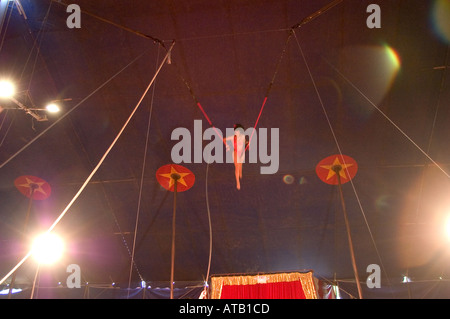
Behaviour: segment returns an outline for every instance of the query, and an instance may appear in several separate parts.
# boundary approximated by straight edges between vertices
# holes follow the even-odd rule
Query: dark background
[[[380,264],[382,289],[365,291],[368,298],[408,297],[402,276],[408,275],[414,283],[427,282],[432,289],[447,282],[449,255],[445,226],[450,209],[449,192],[450,152],[448,56],[449,39],[440,33],[435,12],[441,1],[343,1],[291,32],[291,28],[332,2],[328,0],[187,1],[73,1],[81,7],[81,28],[68,29],[66,6],[58,2],[21,0],[27,19],[10,2],[1,34],[0,75],[14,79],[18,92],[15,97],[30,107],[43,105],[50,100],[59,100],[62,112],[40,123],[20,110],[2,110],[0,133],[0,273],[2,277],[26,254],[21,232],[29,201],[14,185],[15,178],[25,175],[39,176],[50,184],[52,192],[48,199],[33,202],[28,237],[40,230],[46,230],[68,205],[107,150],[134,109],[174,39],[171,64],[165,64],[126,129],[80,196],[54,230],[64,238],[68,249],[59,265],[41,269],[41,285],[55,286],[67,279],[66,266],[73,263],[81,266],[83,282],[112,283],[128,288],[132,255],[134,259],[131,283],[137,287],[141,280],[167,285],[170,276],[173,194],[160,186],[154,176],[158,168],[171,163],[172,131],[179,126],[193,131],[194,119],[202,120],[204,130],[210,125],[195,102],[199,102],[214,126],[223,132],[237,123],[252,128],[267,97],[257,128],[279,128],[279,171],[273,175],[260,175],[260,163],[244,164],[241,190],[236,190],[233,164],[181,163],[195,174],[195,186],[177,196],[177,224],[175,278],[177,285],[205,281],[207,275],[312,270],[317,278],[326,281],[350,281],[354,279],[338,187],[321,182],[315,171],[318,161],[341,152],[358,162],[358,171],[352,182],[342,185],[353,238],[356,262],[364,289],[369,264]],[[29,287],[33,282],[36,266],[30,259],[18,270],[16,282]],[[381,28],[368,29],[366,8],[371,2],[381,5]],[[212,251],[210,269],[210,221],[212,233]],[[396,55],[399,69],[392,73]],[[286,183],[285,175],[292,175],[291,183]],[[353,283],[350,293],[357,296]]]

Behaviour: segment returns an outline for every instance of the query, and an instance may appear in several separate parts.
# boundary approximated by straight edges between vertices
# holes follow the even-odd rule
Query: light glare
[[[60,109],[58,105],[53,103],[46,105],[46,110],[51,113],[55,113],[60,111]]]
[[[8,288],[6,289],[4,289],[0,291],[0,295],[8,295],[10,291],[10,289]],[[12,289],[11,290],[11,294],[13,294],[21,292],[23,290],[20,288],[14,288]]]
[[[62,239],[58,236],[54,234],[50,233],[46,233],[37,237],[33,243],[32,250],[32,254],[37,261],[41,264],[51,264],[55,262],[61,258],[64,249],[64,245]]]
[[[395,73],[398,71],[401,65],[400,58],[398,54],[394,49],[387,45],[385,45],[385,49],[388,56],[388,60],[390,61],[391,67]]]
[[[402,283],[405,283],[412,282],[412,281],[408,276],[404,275],[402,281]]]
[[[12,97],[15,93],[15,88],[13,84],[11,82],[3,80],[4,81],[0,81],[0,97],[4,98],[8,98]]]
[[[445,234],[448,240],[450,240],[450,217],[448,218],[447,219],[444,226],[445,226]]]

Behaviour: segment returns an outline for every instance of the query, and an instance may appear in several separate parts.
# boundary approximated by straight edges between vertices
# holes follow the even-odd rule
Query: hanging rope
[[[94,169],[85,181],[73,198],[55,221],[50,227],[47,231],[49,234],[58,224],[89,183],[92,178],[98,170],[122,134],[136,112],[151,86],[155,80],[160,71],[167,59],[169,54],[174,46],[175,42],[173,42],[168,52],[164,58],[156,72],[145,91],[118,134],[104,154]],[[0,281],[0,285],[23,264],[31,255],[31,251],[29,251],[25,257]]]
[[[84,14],[88,15],[105,23],[108,24],[112,25],[123,30],[134,34],[144,38],[149,39],[159,44],[164,47],[164,42],[159,39],[150,35],[145,34],[137,30],[135,30],[117,23],[113,21],[106,19],[91,12],[90,12],[80,9],[80,12]],[[63,2],[60,0],[52,0],[50,1],[55,2],[67,7],[68,5],[69,4]]]
[[[170,64],[174,66],[176,71],[177,76],[179,77],[188,90],[195,104],[199,109],[200,110],[207,121],[211,128],[213,128],[215,132],[220,139],[222,139],[223,143],[226,145],[226,141],[223,141],[223,136],[213,124],[210,118],[197,98],[193,90],[191,85],[189,83],[181,74],[181,72],[176,62],[172,60]],[[162,47],[165,48],[165,46]]]
[[[247,150],[250,144],[251,139],[260,119],[263,110],[268,98],[270,92],[274,83],[279,70],[280,65],[286,52],[287,46],[292,36],[293,32],[291,30],[286,40],[284,47],[276,65],[274,73],[265,94],[265,96],[254,126],[254,130],[253,130],[248,143],[245,150]],[[172,62],[171,64],[174,65],[178,75],[187,88],[195,104],[199,109],[209,124],[215,131],[218,137],[226,144],[226,141],[224,141],[222,136],[217,129],[213,124],[210,118],[197,98],[189,82],[182,76],[180,71],[176,63]],[[207,162],[205,188],[206,205],[208,218],[210,243],[209,248],[209,257],[206,277],[205,280],[205,290],[208,281],[210,272],[212,255],[212,229],[210,207],[209,202],[208,185],[209,159]]]
[[[14,10],[14,6],[16,5],[15,0],[12,4],[11,9],[8,16],[7,20],[6,25],[4,28],[5,32],[4,30],[1,40],[0,47],[0,52],[2,51],[4,42],[5,40],[8,28],[11,16]]]
[[[326,110],[320,94],[313,76],[299,41],[294,31],[295,38],[303,60],[307,69],[309,75],[312,82],[317,96],[329,127],[339,153],[343,161],[343,167],[346,171],[348,177],[349,175],[347,165],[345,165],[345,160],[341,148]],[[357,192],[352,179],[350,179],[350,182],[364,220],[369,233],[370,237],[379,260],[382,268],[386,275],[387,275],[385,268],[380,254],[374,238],[363,208]],[[389,282],[389,277],[387,276],[388,280]]]
[[[293,35],[295,35],[294,29],[299,27],[311,21],[330,9],[344,0],[336,0],[331,3],[320,10],[309,16],[299,23],[290,29],[289,34],[287,38],[281,54],[277,62],[274,73],[268,87],[253,128],[254,128],[249,139],[249,142],[246,147],[246,151],[249,148],[253,135],[257,127],[263,111],[276,78],[282,61],[286,53],[288,44]],[[208,283],[211,264],[212,252],[212,229],[208,189],[208,183],[209,161],[208,162],[206,172],[205,191],[206,203],[209,227],[210,244],[209,251],[209,258],[207,272],[205,280],[205,283]],[[216,128],[213,124],[210,118],[197,98],[190,84],[182,75],[176,63],[170,63],[175,65],[178,75],[186,86],[195,103],[209,124],[215,131],[219,138],[223,138]],[[131,271],[130,273],[130,279],[131,277]]]
[[[155,91],[156,83],[153,87],[150,103],[150,107],[147,126],[146,139],[144,150],[144,153],[142,166],[140,184],[139,189],[138,202],[135,225],[133,241],[131,260],[129,275],[128,290],[127,299],[129,296],[130,290],[132,277],[133,265],[136,266],[134,258],[135,254],[136,246],[136,241],[138,229],[139,219],[141,207],[142,192],[143,188],[144,179],[147,156],[149,140],[151,123]],[[156,62],[155,73],[158,69],[159,55],[160,50],[158,45]],[[143,278],[137,269],[137,270],[142,283]]]
[[[251,134],[249,138],[249,141],[247,145],[245,150],[246,150],[250,147],[251,141],[259,121],[265,105],[274,83],[279,70],[280,65],[286,52],[288,44],[291,38],[294,33],[291,29],[287,38],[281,54],[277,62],[274,73],[268,87],[262,104]]]
[[[209,277],[211,265],[212,255],[212,243],[213,239],[212,234],[212,226],[210,209],[209,202],[208,183],[209,163],[209,158],[207,162],[205,181],[205,195],[207,212],[209,229],[209,255],[207,271],[205,281],[204,288],[205,294],[207,288]]]
[[[2,146],[5,140],[8,135],[9,131],[10,130],[15,119],[16,114],[14,111],[12,119],[10,121],[8,128],[7,128],[5,133],[1,139],[0,143],[0,147]],[[0,126],[0,133],[3,128],[3,126],[6,120],[8,113],[8,109],[2,111],[4,111],[4,114],[1,125]]]
[[[27,143],[14,154],[11,156],[0,165],[0,169],[4,167],[8,163],[37,140],[66,117],[75,110],[87,100],[100,90],[130,66],[145,54],[145,52],[138,56],[103,83],[77,104],[75,106],[65,113],[49,126],[44,130]]]
[[[354,84],[343,74],[339,70],[326,60],[324,59],[325,62],[337,73],[352,87],[371,105],[390,123],[405,137],[424,155],[440,170],[450,179],[450,174],[448,173],[424,150],[390,118],[373,102]]]
[[[38,33],[36,37],[37,38],[34,38],[31,31],[29,27],[28,26],[28,31],[29,33],[33,39],[33,46],[31,49],[26,62],[23,68],[22,75],[21,73],[20,79],[22,79],[25,71],[33,53],[33,52],[36,47],[36,53],[34,58],[34,62],[32,66],[29,82],[27,88],[27,92],[30,91],[32,82],[36,68],[38,59],[40,55],[40,47],[44,38],[46,24],[48,19],[52,4],[52,2],[50,2]]]
[[[100,160],[97,165],[88,177],[76,195],[65,209],[58,218],[49,229],[49,232],[53,230],[53,229],[59,222],[64,216],[67,211],[73,203],[81,193],[87,185],[99,168],[103,163],[107,156],[114,146],[118,140],[136,112],[151,86],[159,73],[159,72],[166,61],[169,54],[166,54],[157,71],[135,107],[116,137],[110,146]],[[175,41],[170,48],[169,52],[171,51],[175,43]]]
[[[250,147],[251,141],[257,126],[263,110],[268,98],[270,92],[275,81],[276,76],[278,73],[279,67],[284,56],[286,52],[287,47],[292,35],[295,35],[295,29],[296,29],[304,25],[318,17],[338,4],[344,0],[335,0],[330,3],[307,17],[300,22],[295,25],[291,28],[282,52],[280,57],[277,63],[274,74],[270,83],[267,89],[264,99],[254,126],[251,134],[249,140],[249,142],[246,147],[246,151]]]
[[[289,33],[280,56],[275,67],[275,70],[267,89],[251,134],[245,150],[249,148],[253,135],[257,127],[263,111],[276,78],[282,61],[286,53],[289,42],[293,35],[295,35],[294,29],[298,28],[303,25],[311,21],[330,9],[344,0],[336,0],[312,14],[290,29],[276,30],[279,31],[285,31],[289,30]],[[199,109],[209,124],[220,138],[224,138],[217,130],[201,104],[198,100],[190,84],[182,75],[176,63],[172,63],[175,67],[178,75],[187,88],[196,105]],[[212,248],[212,231],[208,190],[208,182],[209,162],[208,160],[206,171],[205,191],[207,211],[210,231],[210,246],[208,267],[205,282],[206,284],[208,282],[211,264]]]
[[[300,22],[288,29],[268,30],[271,31],[289,31],[289,33],[280,57],[277,62],[274,73],[267,89],[255,123],[253,127],[254,129],[249,139],[249,142],[246,147],[246,151],[249,148],[251,140],[255,131],[268,98],[270,92],[277,76],[279,68],[287,49],[288,44],[290,40],[295,33],[294,30],[306,24],[320,16],[337,5],[344,0],[335,0],[305,18]],[[216,129],[213,124],[210,118],[207,114],[194,93],[192,87],[188,82],[182,75],[176,63],[172,63],[176,68],[178,76],[179,76],[188,89],[196,105],[200,110],[211,127],[215,130],[219,137],[223,138]],[[200,39],[198,38],[190,38],[184,40]],[[225,35],[226,36],[235,36],[235,34]]]

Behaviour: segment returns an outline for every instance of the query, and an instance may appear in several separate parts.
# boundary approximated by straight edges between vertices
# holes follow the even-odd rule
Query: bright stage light
[[[15,89],[14,85],[10,82],[5,80],[1,81],[0,82],[0,97],[5,98],[11,98],[15,93]]]
[[[41,264],[51,264],[55,262],[60,259],[63,253],[64,249],[64,245],[62,239],[58,236],[54,234],[50,233],[44,233],[36,238],[33,243],[32,250],[32,254],[37,261]]]
[[[11,289],[8,288],[4,289],[0,291],[0,295],[8,295],[10,291],[10,290]],[[12,289],[11,290],[11,294],[19,293],[23,291],[22,290],[21,288],[14,288]]]
[[[403,276],[402,283],[405,283],[412,282],[412,281],[408,276],[404,275]]]
[[[51,113],[56,113],[60,111],[60,109],[58,105],[53,103],[51,103],[46,106],[46,110]]]

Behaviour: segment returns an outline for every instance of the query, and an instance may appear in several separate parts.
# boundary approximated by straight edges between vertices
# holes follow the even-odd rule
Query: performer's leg
[[[236,182],[236,186],[239,191],[240,188],[240,170],[239,166],[243,166],[241,165],[243,164],[235,163],[235,174]]]
[[[241,162],[239,165],[239,177],[242,178],[242,175],[243,165]]]

